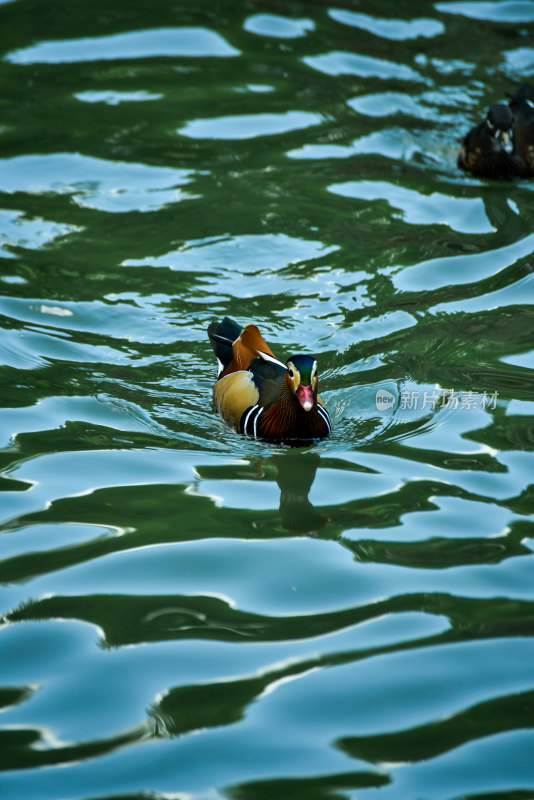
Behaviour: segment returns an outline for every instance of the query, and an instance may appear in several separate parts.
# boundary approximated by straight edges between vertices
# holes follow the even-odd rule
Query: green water
[[[37,3],[0,1],[0,709],[0,794],[18,800],[501,800],[534,798],[534,536],[532,479],[534,464],[534,182],[496,183],[468,178],[456,169],[457,144],[490,104],[525,80],[534,81],[534,2],[322,2]],[[334,424],[333,436],[311,449],[283,449],[241,437],[226,428],[210,404],[217,367],[205,331],[211,319],[224,315],[257,323],[279,358],[301,351],[318,357],[321,390]]]

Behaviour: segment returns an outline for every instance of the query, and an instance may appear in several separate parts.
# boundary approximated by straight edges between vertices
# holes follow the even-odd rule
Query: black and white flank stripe
[[[264,406],[254,405],[245,411],[242,417],[241,424],[241,432],[256,439],[258,438],[257,431],[257,426],[258,420],[264,410]]]
[[[327,409],[319,403],[317,403],[317,410],[324,421],[327,427],[329,433],[331,433],[332,428],[329,415]]]

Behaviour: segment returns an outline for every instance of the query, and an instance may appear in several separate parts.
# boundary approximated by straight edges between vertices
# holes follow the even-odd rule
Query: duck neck
[[[274,438],[311,438],[313,435],[312,431],[317,413],[315,404],[309,411],[305,411],[300,405],[294,393],[283,378],[279,399],[268,408],[263,414],[261,420],[262,434]]]

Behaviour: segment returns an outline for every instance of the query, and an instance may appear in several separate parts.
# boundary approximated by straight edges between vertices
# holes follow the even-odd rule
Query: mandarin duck
[[[208,335],[219,364],[219,374],[213,389],[213,395],[215,407],[226,423],[239,432],[274,443],[281,443],[297,446],[307,445],[328,436],[332,428],[328,412],[318,394],[317,362],[312,356],[300,354],[290,357],[285,364],[277,359],[254,324],[242,327],[226,316],[222,321],[213,321],[208,328]]]
[[[513,153],[513,134],[514,116],[509,106],[502,103],[494,103],[489,109],[485,120],[470,130],[463,140],[458,153],[457,161],[458,167],[477,177],[500,179],[510,179],[514,177],[523,177],[523,162]]]

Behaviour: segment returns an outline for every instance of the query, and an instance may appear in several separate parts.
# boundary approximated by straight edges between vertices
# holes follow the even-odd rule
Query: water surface
[[[534,2],[258,3],[144,4],[40,5],[14,0],[0,3],[0,144],[0,615],[0,761],[3,795],[23,800],[195,798],[199,800],[356,800],[527,800],[534,797],[533,569],[534,375],[533,183],[479,181],[456,169],[458,142],[491,104],[531,76]],[[216,365],[205,331],[211,319],[225,315],[257,323],[280,358],[302,350],[318,357],[322,393],[334,423],[333,436],[314,447],[290,450],[246,439],[227,429],[211,407]]]

